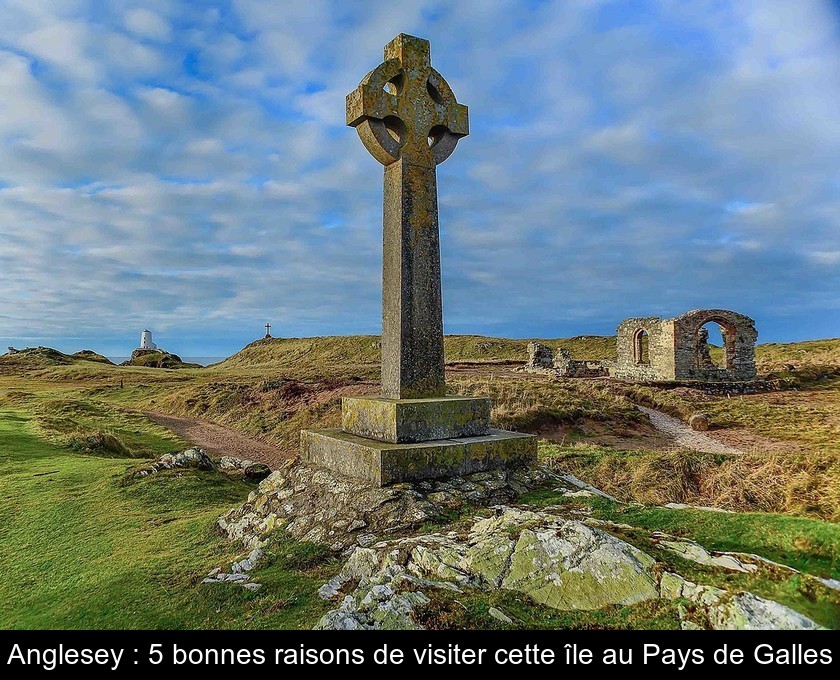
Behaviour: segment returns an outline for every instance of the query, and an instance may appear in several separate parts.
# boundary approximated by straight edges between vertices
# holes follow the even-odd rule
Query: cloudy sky
[[[165,348],[187,355],[227,355],[261,334],[266,319],[280,336],[379,332],[382,169],[344,122],[344,96],[382,59],[382,46],[400,31],[431,39],[433,63],[470,110],[471,134],[439,170],[445,330],[522,337],[610,333],[625,316],[674,315],[696,307],[730,307],[756,318],[762,341],[840,336],[840,8],[837,3],[802,0],[656,2],[499,0],[383,2],[245,0],[178,2],[167,0],[0,0],[0,346],[46,344],[69,350],[89,347],[115,355],[130,352],[145,326]]]

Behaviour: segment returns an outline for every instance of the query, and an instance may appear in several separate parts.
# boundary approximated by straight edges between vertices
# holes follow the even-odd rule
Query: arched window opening
[[[734,365],[735,328],[729,325],[715,320],[711,320],[698,327],[695,334],[696,340],[696,361],[698,369],[731,369]]]
[[[634,336],[634,360],[637,365],[650,365],[650,345],[648,332],[644,329],[638,329]]]

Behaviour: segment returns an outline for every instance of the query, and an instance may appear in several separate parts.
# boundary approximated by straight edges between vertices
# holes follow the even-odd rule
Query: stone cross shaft
[[[436,166],[451,155],[459,139],[469,134],[467,107],[458,103],[448,84],[431,65],[429,41],[400,33],[384,49],[384,62],[368,74],[346,100],[347,125],[355,127],[365,147],[384,167],[382,382],[382,396],[394,399],[438,397],[445,395],[440,255],[436,176]]]

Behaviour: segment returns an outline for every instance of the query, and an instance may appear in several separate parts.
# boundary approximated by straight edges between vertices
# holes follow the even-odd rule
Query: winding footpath
[[[263,463],[274,470],[290,458],[290,454],[271,444],[250,437],[244,434],[215,423],[153,412],[145,412],[146,416],[155,423],[164,427],[216,457],[227,455]]]
[[[690,449],[701,452],[715,454],[743,454],[741,450],[731,447],[704,433],[692,430],[689,426],[678,419],[657,410],[642,406],[636,407],[648,416],[652,425],[661,432],[672,438],[678,447]]]
[[[264,463],[274,470],[293,455],[265,441],[252,438],[245,434],[213,422],[152,412],[144,412],[148,418],[216,457],[228,455]],[[657,410],[638,405],[639,410],[646,414],[655,428],[673,440],[676,447],[690,449],[706,453],[719,454],[743,454],[741,450],[731,447],[704,433],[693,431],[688,425],[673,417]]]

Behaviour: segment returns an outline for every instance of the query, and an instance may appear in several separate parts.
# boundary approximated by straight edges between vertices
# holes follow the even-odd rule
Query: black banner
[[[407,668],[435,670],[488,668],[515,669],[522,667],[585,670],[591,668],[606,670],[630,667],[681,672],[717,668],[730,670],[801,667],[822,672],[837,668],[840,651],[837,633],[764,631],[732,632],[633,631],[515,631],[511,632],[451,631],[369,632],[250,631],[0,631],[2,662],[7,671],[42,672],[61,675],[62,671],[116,675],[134,670],[216,668],[378,668],[395,670]]]

